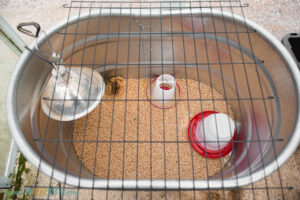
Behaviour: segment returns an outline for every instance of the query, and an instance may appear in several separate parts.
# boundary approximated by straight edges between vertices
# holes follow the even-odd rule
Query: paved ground
[[[285,34],[292,32],[300,32],[300,0],[243,0],[242,3],[249,3],[249,7],[244,9],[245,16],[250,19],[263,26],[280,40]],[[9,24],[14,28],[19,22],[34,21],[39,22],[43,29],[47,29],[57,21],[66,17],[68,13],[68,9],[63,9],[62,4],[70,2],[65,0],[38,1],[32,0],[0,0],[0,13]],[[290,190],[283,190],[286,199],[300,199],[300,148],[296,152],[280,170],[281,179],[284,186],[290,186],[295,189]],[[281,190],[263,190],[266,184],[265,179],[253,185],[254,188],[261,188],[253,193],[252,190],[244,189],[239,193],[235,191],[227,191],[224,195],[229,199],[240,197],[243,199],[266,199],[269,194],[270,199],[281,199]],[[152,196],[154,199],[165,198],[165,194],[170,199],[178,198],[179,192],[152,192],[139,192],[137,196],[141,199],[148,199]],[[117,191],[96,191],[94,195],[95,199],[104,199],[107,193],[111,199],[121,197],[122,193]],[[278,174],[275,173],[267,178],[267,184],[270,186],[279,186]],[[82,199],[86,199],[91,193],[91,191],[85,190],[81,190],[78,196]],[[182,192],[180,196],[184,199],[191,199],[195,193],[191,192]],[[123,195],[128,199],[132,199],[136,197],[136,192],[127,192]],[[207,192],[196,192],[197,198],[208,198]],[[21,38],[27,43],[30,43],[33,39],[20,33]],[[221,198],[223,194],[219,192],[213,192],[210,197]],[[65,197],[72,199],[77,191],[74,192]],[[46,177],[43,177],[43,181],[48,181]],[[251,185],[246,188],[252,188]],[[1,58],[3,56],[0,51]]]

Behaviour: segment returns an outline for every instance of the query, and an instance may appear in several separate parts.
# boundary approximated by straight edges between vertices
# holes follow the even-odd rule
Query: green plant
[[[17,199],[19,195],[22,195],[22,198],[23,200],[28,199],[27,194],[28,196],[27,192],[21,191],[23,182],[23,175],[24,173],[28,174],[30,172],[30,168],[26,168],[26,163],[27,161],[25,157],[20,153],[17,164],[17,170],[15,174],[10,174],[9,177],[11,180],[12,189],[7,190],[6,195],[6,199],[13,199],[13,200]]]

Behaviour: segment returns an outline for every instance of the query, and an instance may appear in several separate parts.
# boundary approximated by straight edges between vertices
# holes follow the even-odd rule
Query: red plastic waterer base
[[[195,132],[198,122],[210,115],[219,112],[211,111],[205,111],[200,113],[199,113],[193,117],[191,121],[190,122],[188,129],[188,138],[194,150],[199,154],[205,157],[210,158],[215,158],[213,159],[224,157],[230,153],[236,144],[234,141],[236,141],[236,136],[237,134],[235,129],[235,131],[232,140],[227,143],[222,149],[218,150],[206,150],[205,147],[198,142],[194,142],[198,140],[196,137]]]

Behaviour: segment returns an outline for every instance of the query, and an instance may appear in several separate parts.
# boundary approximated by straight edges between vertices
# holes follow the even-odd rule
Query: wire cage
[[[282,180],[279,168],[295,150],[300,140],[295,131],[299,125],[299,83],[295,77],[298,73],[294,61],[279,42],[263,29],[245,18],[243,9],[249,6],[238,0],[202,1],[73,1],[63,7],[69,10],[68,18],[38,37],[35,43],[22,56],[12,80],[8,100],[14,104],[8,108],[12,110],[10,126],[14,136],[22,152],[37,168],[35,180],[27,188],[48,188],[59,191],[59,195],[48,193],[47,199],[54,197],[67,198],[68,191],[77,191],[77,199],[82,192],[85,198],[96,198],[97,193],[106,193],[105,199],[116,198],[111,190],[121,190],[119,198],[139,198],[147,193],[149,198],[185,198],[187,194],[184,190],[189,190],[190,198],[243,198],[246,190],[249,198],[255,199],[280,197],[284,199],[292,188]],[[52,119],[41,110],[41,95],[51,70],[48,64],[29,51],[35,51],[39,54],[50,59],[54,50],[61,58],[66,68],[90,68],[101,74],[105,81],[106,91],[98,106],[91,112],[81,118],[67,122]],[[232,152],[226,156],[213,159],[198,154],[193,148],[193,144],[206,141],[189,141],[188,134],[189,123],[196,114],[207,110],[224,113],[230,116],[238,128],[236,139],[231,141]],[[152,106],[157,100],[147,97],[147,91],[154,78],[162,74],[172,74],[178,84],[172,108],[162,109]],[[60,101],[64,103],[70,100],[49,97],[43,100],[53,102]],[[43,172],[50,177],[50,182],[42,183]],[[263,182],[259,187],[253,183],[263,178]],[[157,197],[157,190],[165,191],[163,196]],[[273,173],[274,180],[268,181],[267,176]],[[219,144],[224,141],[218,139],[214,141]],[[201,189],[207,190],[204,197]],[[88,97],[87,101],[96,101]],[[74,102],[80,101],[78,96]]]

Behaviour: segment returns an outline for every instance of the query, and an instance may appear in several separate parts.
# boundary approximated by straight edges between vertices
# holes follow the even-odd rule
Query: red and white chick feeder
[[[204,111],[194,116],[190,122],[188,129],[188,138],[194,150],[201,155],[208,158],[220,158],[225,156],[229,154],[233,149],[235,145],[236,137],[237,133],[236,128],[236,122],[230,118],[227,114],[220,113],[212,111]]]
[[[178,99],[179,98],[181,94],[181,90],[179,84],[178,84],[173,76],[168,74],[163,74],[159,76],[151,80],[151,81],[147,88],[147,97],[150,101],[151,99],[151,104],[156,107],[162,109],[168,109],[174,107],[176,104],[176,99]]]

